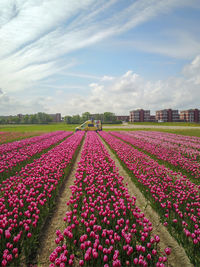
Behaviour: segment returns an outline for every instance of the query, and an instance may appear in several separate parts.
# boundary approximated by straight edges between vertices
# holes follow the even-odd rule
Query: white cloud
[[[100,79],[103,81],[111,81],[115,79],[113,76],[109,76],[105,75]]]
[[[90,0],[83,1],[79,0],[8,0],[0,1],[0,88],[0,112],[5,114],[10,113],[14,114],[18,112],[29,113],[40,111],[52,112],[59,111],[65,114],[80,113],[84,111],[101,112],[106,110],[124,114],[135,107],[155,108],[159,105],[181,106],[196,103],[199,95],[198,85],[200,81],[199,73],[200,57],[196,57],[194,61],[183,69],[183,78],[173,78],[163,81],[152,82],[145,79],[131,70],[118,77],[110,75],[99,76],[69,71],[71,67],[75,66],[79,61],[70,57],[70,53],[79,49],[90,46],[112,36],[121,34],[158,16],[168,13],[178,7],[190,6],[197,7],[199,2],[195,0],[149,0],[127,1],[121,2],[117,0],[104,0],[100,1]],[[162,44],[148,43],[148,47],[142,43],[135,41],[135,47],[157,53],[183,58],[195,56],[199,51],[199,40],[190,35],[177,33],[176,46],[168,44],[162,47]],[[73,85],[51,83],[50,77],[56,74],[86,79],[94,81],[89,86],[89,93],[84,95],[66,94],[64,89],[82,89],[86,88],[78,83]],[[27,101],[25,96],[22,100],[18,100],[26,91],[33,92],[40,89],[53,88],[58,97],[54,98],[50,94],[40,98],[36,97]],[[11,97],[13,92],[19,92],[19,98]],[[62,97],[60,92],[64,92]]]
[[[196,108],[194,107],[200,108],[199,104],[200,94],[199,85],[195,82],[200,72],[199,57],[198,55],[193,61],[184,68],[183,74],[178,77],[171,77],[165,80],[151,81],[147,81],[142,77],[132,71],[128,71],[123,75],[114,79],[114,80],[97,83],[92,83],[89,85],[91,89],[88,95],[86,96],[71,95],[63,101],[62,114],[74,114],[74,107],[76,107],[76,113],[81,113],[85,111],[89,111],[93,113],[109,111],[113,112],[119,115],[121,114],[128,115],[130,110],[140,108],[149,109],[153,111],[160,109],[169,108],[179,109]],[[58,104],[54,103],[53,109],[58,108]]]
[[[118,115],[128,115],[130,110],[140,108],[149,109],[153,112],[158,109],[171,108],[179,109],[200,108],[199,103],[200,96],[199,83],[199,75],[200,71],[199,56],[197,56],[192,62],[184,67],[182,73],[177,77],[170,77],[164,80],[150,81],[152,80],[146,81],[144,78],[130,70],[120,76],[108,81],[99,80],[98,82],[90,83],[88,86],[88,93],[81,95],[73,93],[66,93],[63,86],[51,86],[55,91],[53,95],[45,97],[37,97],[30,100],[19,100],[19,98],[11,97],[6,94],[3,89],[0,89],[0,113],[3,114],[32,113],[42,111],[49,113],[61,112],[64,115],[81,114],[86,111],[93,113],[99,113],[107,111],[111,111]]]
[[[189,64],[188,65],[184,67],[183,72],[185,75],[189,77],[189,81],[190,81],[197,85],[200,85],[200,55],[199,55],[191,62],[193,63]]]
[[[163,39],[161,38],[155,38],[155,42],[153,39],[149,40],[137,41],[131,43],[132,47],[137,48],[138,50],[169,56],[175,58],[186,59],[190,59],[197,55],[200,51],[200,41],[197,37],[190,34],[185,34],[175,31],[176,32],[176,36],[174,36],[174,31],[171,31],[171,33],[168,33],[166,37],[164,33],[163,35]]]
[[[164,1],[152,0],[147,1],[143,0],[125,3],[123,9],[116,8],[118,0],[103,0],[100,2],[93,0],[87,0],[83,1],[79,0],[74,1],[66,0],[31,0],[27,1],[23,0],[8,0],[0,2],[0,36],[1,40],[0,45],[0,86],[5,87],[7,92],[11,91],[29,89],[36,81],[38,86],[40,85],[40,80],[50,76],[60,71],[60,57],[74,51],[94,44],[113,35],[120,34],[159,15],[170,11],[177,7],[194,4],[195,0],[191,1],[187,0],[168,0]]]

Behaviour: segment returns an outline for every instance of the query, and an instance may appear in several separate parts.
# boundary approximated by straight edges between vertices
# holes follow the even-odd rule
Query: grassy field
[[[79,126],[75,124],[56,123],[54,124],[42,125],[36,124],[38,125],[1,125],[0,127],[0,131],[17,131],[21,132],[34,131],[39,131],[50,132],[59,130],[74,131],[75,131],[75,127]],[[142,128],[142,124],[141,123],[141,128],[137,128],[137,129],[130,128],[128,129],[123,127],[121,128],[107,128],[103,130],[108,131],[121,131],[119,130],[128,131],[144,130],[147,131],[158,131],[167,132],[184,135],[192,136],[196,136],[200,137],[200,131],[199,129],[195,129],[195,127],[192,129],[170,129],[146,128]],[[175,126],[175,124],[171,123],[166,125],[171,126]],[[182,126],[192,126],[189,124],[185,124]],[[113,123],[111,126],[114,127]],[[107,123],[106,126],[109,126]],[[158,124],[156,125],[160,125],[162,124]]]
[[[40,131],[49,132],[61,130],[70,131],[74,131],[75,129],[78,125],[74,124],[56,123],[54,124],[44,124],[20,125],[0,125],[0,131],[17,131],[21,132],[34,131]]]

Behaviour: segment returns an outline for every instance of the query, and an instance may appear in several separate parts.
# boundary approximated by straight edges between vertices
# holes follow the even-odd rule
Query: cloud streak
[[[139,108],[150,109],[153,111],[164,108],[170,108],[181,109],[199,107],[200,91],[199,92],[200,80],[200,56],[197,56],[192,62],[184,67],[183,74],[178,77],[170,77],[165,80],[151,81],[147,81],[142,77],[132,71],[127,71],[125,74],[107,82],[95,83],[90,84],[91,91],[87,97],[71,96],[73,104],[77,106],[77,113],[89,110],[90,111],[96,113],[96,112],[111,111],[119,115],[121,114],[128,115],[130,110]],[[71,101],[67,101],[67,108],[62,112],[66,113],[73,114],[73,108],[69,106]]]
[[[151,82],[130,70],[120,76],[110,74],[100,75],[79,72],[72,69],[79,64],[79,59],[75,57],[73,52],[92,46],[105,40],[109,42],[111,37],[121,35],[135,28],[164,14],[168,14],[175,9],[183,7],[198,7],[198,0],[142,0],[130,1],[108,0],[95,1],[95,0],[76,1],[64,0],[9,0],[0,2],[0,89],[1,113],[34,112],[38,110],[52,112],[59,111],[65,114],[74,114],[73,109],[76,108],[76,113],[80,113],[84,110],[99,112],[112,109],[115,113],[124,113],[140,103],[144,108],[149,104],[152,109],[157,107],[156,101],[160,102],[163,106],[169,104],[173,105],[177,104],[181,107],[179,86],[182,88],[183,101],[186,105],[186,100],[196,103],[190,93],[199,94],[197,89],[200,79],[199,74],[199,57],[195,58],[193,62],[184,68],[182,78],[171,78],[164,81]],[[176,35],[175,43],[165,45],[161,42],[156,45],[148,40],[148,46],[145,41],[133,40],[129,44],[137,49],[176,57],[177,53],[179,58],[194,57],[200,52],[199,40],[192,35],[188,35],[183,32]],[[53,89],[60,97],[63,92],[63,97],[54,98],[41,93],[42,97],[37,96],[31,100],[17,100],[11,95],[18,93],[24,96],[26,89],[34,95],[34,91],[45,90],[49,88]],[[81,79],[88,80],[88,94],[82,95],[71,93],[75,90],[85,90],[85,85],[78,84]],[[58,82],[62,77],[80,80],[72,85],[65,81],[63,85]],[[186,44],[179,49],[176,48],[182,43]]]
[[[113,0],[108,1],[104,0],[97,2],[93,0],[87,0],[83,1],[79,0],[74,1],[58,0],[31,0],[27,1],[21,0],[16,1],[8,0],[0,3],[0,40],[0,86],[4,87],[7,91],[22,90],[29,88],[31,84],[55,73],[59,71],[59,59],[64,55],[68,55],[72,52],[77,50],[94,44],[114,35],[117,35],[129,30],[163,13],[169,12],[178,6],[184,6],[196,1],[165,0],[167,1],[147,0],[134,1],[133,3],[127,3],[120,9],[115,6],[119,4],[119,1]],[[16,80],[19,85],[15,87],[14,84]],[[27,77],[31,78],[27,82]]]

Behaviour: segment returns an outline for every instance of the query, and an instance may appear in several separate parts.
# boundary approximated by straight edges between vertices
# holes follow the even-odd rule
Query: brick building
[[[129,120],[129,116],[123,115],[118,115],[120,116],[116,115],[117,122],[118,121],[123,121],[128,122]]]
[[[150,122],[156,122],[156,116],[154,115],[150,115]]]
[[[180,120],[179,115],[179,114],[178,110],[167,109],[163,109],[163,110],[156,111],[156,119],[159,123],[159,121],[166,122],[176,122]]]
[[[181,121],[190,122],[194,122],[198,123],[200,120],[200,110],[198,109],[188,109],[190,110],[185,110],[180,112],[180,119]]]
[[[130,111],[129,121],[132,122],[146,122],[150,121],[150,110],[137,109],[137,110]]]

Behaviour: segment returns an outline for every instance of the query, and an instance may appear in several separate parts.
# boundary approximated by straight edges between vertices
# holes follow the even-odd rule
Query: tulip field
[[[1,144],[9,142],[16,140],[19,140],[33,136],[42,134],[43,133],[37,132],[23,132],[25,133],[17,132],[1,132],[0,130],[0,144]]]
[[[127,188],[123,184],[123,178],[119,176],[114,163],[97,134],[92,132],[88,132],[86,138],[78,168],[76,174],[76,179],[71,189],[72,195],[68,203],[72,211],[67,212],[64,219],[67,225],[62,234],[59,228],[56,232],[57,237],[55,241],[58,245],[50,256],[51,266],[71,266],[74,262],[74,258],[78,253],[79,262],[79,266],[113,266],[117,267],[130,265],[153,266],[163,266],[167,261],[167,257],[170,253],[170,249],[166,248],[163,252],[157,251],[157,244],[160,240],[159,235],[151,236],[152,224],[139,209],[135,204],[135,197],[129,195]]]
[[[0,187],[0,233],[1,263],[2,267],[11,264],[15,266],[20,266],[20,255],[23,254],[28,259],[35,249],[39,233],[42,225],[53,205],[60,185],[65,176],[66,169],[71,163],[76,150],[80,144],[84,134],[82,132],[73,135],[69,137],[64,141],[31,163],[22,168],[18,174],[10,177],[2,181]],[[65,133],[67,136],[69,133]]]
[[[108,133],[102,132],[101,135],[111,148],[117,155],[126,168],[129,170],[133,178],[145,196],[149,200],[159,213],[162,222],[169,230],[172,234],[185,249],[192,262],[199,265],[200,263],[200,255],[199,253],[200,247],[200,186],[193,183],[185,176],[178,172],[172,171],[162,165],[159,165],[157,161],[153,159],[149,156],[129,145],[135,143],[135,140],[126,133],[115,133],[117,132]],[[194,169],[196,179],[198,179],[196,169]],[[165,155],[165,151],[163,147],[162,155]],[[131,143],[129,144],[125,143],[124,141]],[[148,148],[147,144],[144,148]],[[152,147],[151,142],[149,147]],[[120,137],[121,139],[117,138],[115,137]],[[156,146],[154,146],[154,147],[156,151]]]
[[[8,173],[21,162],[25,161],[30,158],[34,155],[39,153],[43,150],[57,143],[68,136],[68,135],[73,134],[70,132],[58,131],[53,133],[44,134],[40,136],[34,137],[27,139],[19,141],[21,142],[16,141],[12,143],[8,143],[1,145],[0,150],[0,180],[1,182],[1,177],[5,177],[4,171]]]
[[[178,166],[183,171],[185,171],[193,177],[193,178],[198,179],[200,178],[200,138],[196,137],[197,138],[191,138],[191,140],[196,140],[196,142],[189,141],[187,137],[186,138],[182,137],[182,140],[179,140],[179,136],[163,140],[163,138],[168,137],[168,134],[164,133],[155,133],[152,139],[152,133],[144,133],[146,134],[140,132],[136,133],[129,133],[124,134],[118,133],[113,132],[114,135],[121,138],[125,141],[129,142],[137,148],[141,148],[146,151],[160,159],[166,162],[168,162],[174,166]]]
[[[58,229],[48,238],[56,241],[48,257],[50,262],[46,265],[40,265],[39,261],[37,266],[89,266],[117,267],[128,266],[154,266],[158,267],[169,266],[169,261],[172,251],[170,245],[164,247],[160,246],[161,239],[148,215],[137,206],[137,199],[133,192],[129,192],[128,187],[120,173],[109,151],[113,152],[124,170],[130,178],[130,182],[136,185],[150,205],[159,214],[160,222],[184,249],[193,266],[200,266],[200,187],[199,183],[200,175],[200,137],[178,135],[165,132],[141,131],[85,132],[56,131],[48,133],[11,134],[7,132],[0,132],[0,258],[1,266],[31,266],[37,255],[38,247],[45,245],[40,243],[40,235],[49,216],[53,216],[56,203],[61,195],[60,191],[70,172],[74,169],[73,185],[69,187],[72,195],[66,200],[66,209],[63,213],[63,229]],[[78,153],[80,153],[80,160],[74,165]]]

